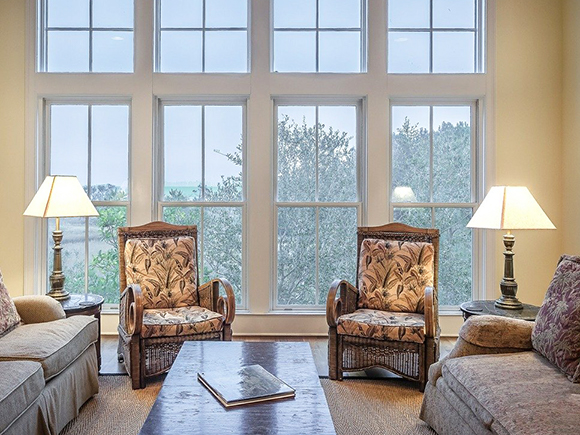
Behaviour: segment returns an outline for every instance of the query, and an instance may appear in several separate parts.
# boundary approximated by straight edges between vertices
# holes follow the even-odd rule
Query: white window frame
[[[203,270],[204,258],[203,252],[204,242],[204,220],[203,216],[205,208],[228,207],[237,207],[241,209],[242,223],[242,272],[241,293],[242,303],[236,305],[236,310],[247,310],[247,255],[246,212],[247,206],[246,183],[247,127],[247,96],[215,96],[206,98],[191,97],[175,98],[170,97],[157,99],[157,129],[153,175],[155,182],[155,207],[157,220],[163,220],[163,207],[200,207],[201,221],[198,227],[198,250],[199,254],[198,263],[199,270]],[[199,200],[191,201],[167,201],[163,199],[164,185],[164,110],[165,106],[201,106],[203,114],[203,108],[210,106],[238,106],[242,108],[242,198],[238,201],[226,201],[220,202]],[[202,120],[202,155],[205,155],[205,135]],[[202,185],[205,181],[205,159],[202,159]]]
[[[465,99],[451,100],[443,100],[431,99],[419,100],[391,99],[389,115],[392,124],[392,108],[404,106],[413,107],[421,106],[430,108],[429,120],[430,126],[430,173],[433,174],[433,107],[449,106],[454,107],[470,107],[471,145],[471,180],[470,195],[471,201],[450,203],[438,202],[396,202],[390,201],[390,216],[393,221],[394,208],[425,208],[430,209],[431,217],[431,226],[435,229],[435,208],[457,208],[466,209],[471,208],[473,214],[482,198],[480,192],[482,192],[484,168],[483,161],[481,127],[483,120],[480,114],[481,101]],[[481,293],[477,285],[480,279],[482,243],[479,233],[472,231],[472,286],[470,294],[472,300],[479,299]],[[439,309],[445,311],[459,311],[459,306],[449,305],[440,305]],[[389,135],[390,153],[392,157],[393,144],[392,133]],[[429,178],[430,198],[433,192],[433,178]],[[392,185],[392,178],[390,184]]]
[[[274,208],[273,222],[274,220],[272,253],[273,265],[271,270],[272,276],[272,311],[295,311],[314,312],[326,309],[324,305],[317,304],[307,305],[278,305],[278,281],[277,277],[278,265],[278,208],[315,208],[317,223],[319,214],[321,208],[338,208],[345,207],[357,209],[358,227],[364,221],[366,198],[365,194],[366,178],[365,166],[366,156],[366,140],[364,132],[365,106],[365,101],[363,97],[353,98],[324,98],[320,99],[304,97],[302,98],[281,97],[273,99],[273,178]],[[316,107],[316,120],[318,124],[318,108],[333,106],[354,106],[356,110],[356,122],[357,136],[356,140],[357,188],[357,200],[349,202],[307,201],[293,202],[279,201],[277,197],[278,151],[278,108],[285,106],[295,106]],[[316,302],[321,291],[318,280],[319,274],[318,253],[316,253],[316,281],[315,286]],[[316,229],[316,252],[318,252],[319,242],[319,229],[317,224]],[[316,193],[318,193],[318,180],[316,180]],[[346,279],[351,277],[337,277],[335,279]],[[331,283],[327,283],[329,287]]]

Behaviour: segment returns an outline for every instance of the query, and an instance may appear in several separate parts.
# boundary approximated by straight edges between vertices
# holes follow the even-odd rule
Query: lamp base
[[[517,298],[513,297],[507,297],[503,295],[501,297],[496,300],[494,305],[498,308],[505,309],[515,310],[519,310],[523,309],[523,305]]]
[[[45,294],[59,301],[65,300],[70,298],[70,294],[66,291],[64,290],[60,290],[62,291],[50,291]]]

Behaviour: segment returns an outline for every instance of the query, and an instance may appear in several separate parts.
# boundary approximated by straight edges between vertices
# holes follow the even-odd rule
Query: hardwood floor
[[[269,336],[247,336],[237,335],[232,338],[236,341],[294,341],[309,342],[313,356],[319,375],[324,377],[328,376],[328,361],[327,338],[323,337]],[[125,367],[117,362],[117,350],[118,338],[115,336],[101,336],[101,358],[102,356],[101,374],[126,374]],[[382,369],[372,369],[365,372],[356,372],[345,374],[345,376],[354,377],[393,377],[394,375]],[[448,354],[455,344],[456,338],[448,337],[442,337],[440,350],[441,358]]]

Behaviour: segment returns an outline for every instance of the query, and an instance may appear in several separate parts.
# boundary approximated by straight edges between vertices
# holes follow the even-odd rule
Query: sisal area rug
[[[435,434],[427,425],[418,419],[422,399],[422,395],[413,383],[397,379],[376,380],[366,379],[347,379],[341,382],[321,379],[337,434],[342,435],[373,435],[378,434],[401,435],[431,435]],[[82,407],[80,415],[65,427],[60,435],[132,435],[138,433],[148,414],[162,385],[163,379],[148,382],[146,389],[132,391],[129,376],[99,376],[100,392]]]

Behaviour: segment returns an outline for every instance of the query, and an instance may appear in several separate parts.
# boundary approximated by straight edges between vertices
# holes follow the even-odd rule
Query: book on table
[[[224,370],[207,371],[198,373],[198,379],[226,408],[241,405],[278,399],[295,397],[295,390],[284,382],[266,370],[260,365],[248,365],[234,372],[228,372]]]

